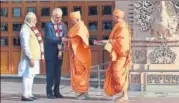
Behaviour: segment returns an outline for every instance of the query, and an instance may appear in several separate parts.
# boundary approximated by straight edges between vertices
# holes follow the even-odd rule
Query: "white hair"
[[[62,8],[55,8],[53,11],[52,15],[54,16],[55,15],[58,13],[59,13],[61,17],[63,14],[62,10],[60,9]]]
[[[32,19],[30,18],[35,17],[36,17],[35,13],[31,12],[28,12],[25,17],[25,20],[23,20],[30,23]]]

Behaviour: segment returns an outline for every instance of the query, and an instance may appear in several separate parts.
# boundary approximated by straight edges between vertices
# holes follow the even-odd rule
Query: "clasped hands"
[[[67,43],[69,39],[65,37],[61,37],[63,38],[61,39],[63,43],[63,44]]]

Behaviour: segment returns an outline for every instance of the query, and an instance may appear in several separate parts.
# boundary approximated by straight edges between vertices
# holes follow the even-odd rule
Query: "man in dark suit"
[[[46,71],[46,83],[47,81],[46,90],[47,98],[53,99],[58,98],[63,98],[63,96],[61,94],[59,89],[61,77],[61,68],[63,60],[62,61],[63,55],[62,53],[63,49],[63,44],[67,39],[65,38],[67,30],[65,25],[62,21],[61,23],[62,17],[62,10],[59,8],[57,8],[53,10],[53,15],[52,13],[51,21],[47,22],[45,25],[45,37],[44,41],[45,53]]]

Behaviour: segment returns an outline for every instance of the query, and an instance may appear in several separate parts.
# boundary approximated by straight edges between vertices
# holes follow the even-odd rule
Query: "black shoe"
[[[56,97],[53,95],[47,95],[47,98],[51,99],[55,99]]]
[[[37,100],[37,98],[33,96],[34,97],[29,97],[32,98],[33,100]]]
[[[88,94],[87,93],[83,93],[79,95],[78,95],[76,99],[79,100],[87,100],[88,98]]]
[[[64,98],[63,95],[59,94],[55,94],[55,97],[58,98]]]
[[[24,101],[33,101],[35,100],[31,98],[27,98],[23,96],[22,96],[21,100]]]

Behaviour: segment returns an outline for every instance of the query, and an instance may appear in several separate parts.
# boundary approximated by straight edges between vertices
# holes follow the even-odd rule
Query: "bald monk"
[[[129,68],[131,60],[130,58],[131,52],[131,46],[130,48],[131,42],[129,29],[127,23],[123,20],[124,18],[125,13],[123,11],[115,9],[113,12],[113,20],[115,24],[113,28],[111,34],[110,32],[109,40],[103,40],[99,42],[99,41],[96,43],[95,41],[95,44],[104,44],[105,43],[104,49],[105,48],[110,54],[111,60],[106,72],[104,84],[104,88],[105,92],[108,96],[112,96],[117,94],[119,93],[123,93],[122,97],[116,100],[122,101],[127,100],[128,100],[128,96],[127,92],[128,88],[128,80]]]
[[[69,31],[68,35],[69,39],[68,48],[69,46],[70,54],[70,63],[71,79],[71,83],[73,91],[80,94],[77,97],[77,99],[83,100],[81,99],[87,99],[88,97],[89,80],[91,68],[91,51],[89,47],[89,33],[87,29],[87,28],[84,23],[81,19],[81,16],[79,11],[75,11],[77,12],[71,12],[70,15],[71,22],[73,26],[72,27]]]

